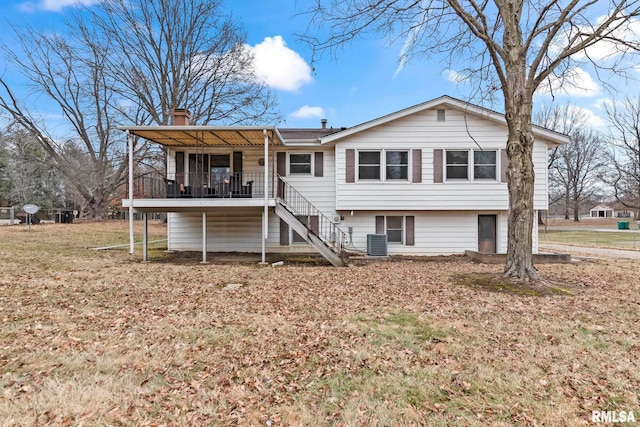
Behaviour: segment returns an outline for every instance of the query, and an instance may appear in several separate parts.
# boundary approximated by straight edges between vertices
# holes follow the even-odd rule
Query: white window
[[[313,169],[312,166],[312,157],[311,153],[289,153],[289,174],[311,175]]]
[[[448,150],[446,153],[446,176],[448,180],[457,179],[464,180],[468,180],[468,151],[459,151]]]
[[[386,181],[401,180],[408,181],[409,159],[409,150],[400,151],[396,150],[382,150],[380,151],[358,151],[358,180],[373,180]]]
[[[445,158],[446,160],[446,180],[482,180],[495,181],[497,178],[497,150],[447,150]]]
[[[386,180],[408,180],[408,151],[386,151]]]
[[[380,151],[358,151],[358,176],[360,180],[380,180],[381,178],[380,170],[381,162],[380,155]]]
[[[484,179],[491,180],[496,180],[496,167],[497,151],[474,151],[474,180],[480,180]]]
[[[403,233],[404,226],[404,216],[386,216],[386,230],[387,238],[389,243],[397,243],[401,244],[405,242],[403,240],[404,232]]]

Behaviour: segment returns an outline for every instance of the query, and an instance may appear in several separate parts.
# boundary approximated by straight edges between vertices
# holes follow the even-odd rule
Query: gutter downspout
[[[134,199],[133,194],[133,176],[134,162],[133,157],[134,153],[133,144],[133,137],[128,129],[126,132],[127,134],[129,149],[129,220],[130,254],[134,254],[134,227],[133,212],[134,214],[133,203]]]

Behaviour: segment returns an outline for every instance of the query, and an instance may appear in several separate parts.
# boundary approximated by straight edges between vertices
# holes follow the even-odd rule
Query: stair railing
[[[314,234],[330,247],[342,258],[346,256],[345,249],[347,239],[347,235],[329,218],[325,215],[284,179],[278,175],[278,180],[277,195],[278,199],[289,211],[300,219],[305,218],[302,222],[306,226],[307,231]]]

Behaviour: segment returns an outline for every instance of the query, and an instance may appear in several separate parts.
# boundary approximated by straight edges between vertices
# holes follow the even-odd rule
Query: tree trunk
[[[102,198],[93,198],[88,201],[87,209],[89,214],[90,218],[95,219],[100,219],[100,220],[104,219],[106,211],[106,201]]]
[[[509,199],[508,236],[507,258],[504,273],[507,276],[519,279],[532,280],[538,279],[538,274],[533,264],[532,247],[532,238],[534,214],[533,200],[534,178],[534,169],[532,159],[532,151],[534,138],[531,129],[531,125],[514,113],[513,125],[509,127],[509,135],[507,145],[509,164],[507,171]]]
[[[532,105],[533,91],[528,87],[526,57],[522,49],[521,29],[509,18],[509,25],[505,22],[504,44],[508,59],[506,65],[506,84],[503,90],[505,97],[505,114],[508,130],[507,152],[509,163],[507,170],[507,180],[509,197],[508,238],[506,262],[504,272],[505,276],[522,280],[537,280],[539,276],[533,264],[532,247],[532,236],[534,216],[533,194],[534,190],[534,179],[533,150],[534,136],[532,130]],[[511,14],[517,12],[508,7],[504,13]]]

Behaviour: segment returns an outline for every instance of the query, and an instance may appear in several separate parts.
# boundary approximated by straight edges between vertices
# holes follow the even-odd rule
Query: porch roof
[[[264,131],[266,131],[271,145],[283,145],[283,139],[278,130],[275,126],[177,126],[118,126],[120,130],[127,131],[131,134],[165,146],[184,147],[213,146],[264,146]]]

